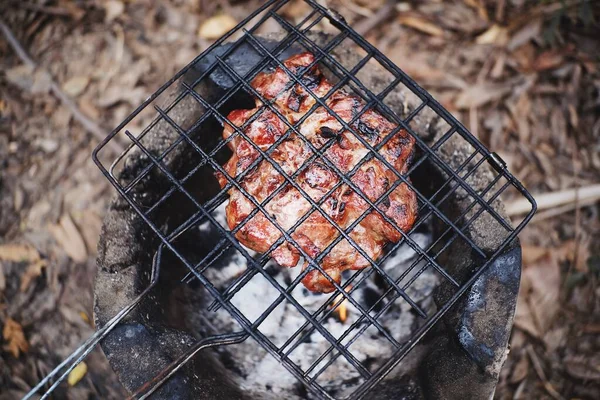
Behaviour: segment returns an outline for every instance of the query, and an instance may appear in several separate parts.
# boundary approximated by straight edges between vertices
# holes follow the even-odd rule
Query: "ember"
[[[407,337],[423,321],[413,313],[407,312],[412,308],[407,302],[398,299],[389,303],[377,302],[385,291],[385,286],[380,287],[373,278],[359,284],[348,285],[345,289],[347,295],[337,294],[326,295],[313,293],[300,286],[296,287],[291,294],[308,313],[316,313],[321,307],[324,311],[316,314],[323,317],[322,326],[336,339],[343,343],[352,342],[353,353],[359,361],[374,360],[373,369],[395,349],[392,343],[374,326],[367,327],[362,322],[362,313],[348,300],[349,296],[365,309],[372,309],[372,314],[380,313],[381,326],[395,339],[400,340]],[[276,307],[266,319],[259,324],[258,330],[284,351],[297,364],[319,383],[341,396],[352,393],[361,383],[361,375],[336,351],[331,349],[331,343],[311,325],[306,325],[306,320],[291,303],[285,302]],[[282,369],[273,357],[249,340],[235,346],[234,350],[222,349],[227,355],[225,359],[234,360],[236,367],[235,376],[240,386],[257,393],[272,392],[281,398],[296,399],[295,386],[297,382],[293,375]],[[256,275],[242,286],[230,301],[251,321],[256,321],[279,296],[279,291],[261,275]],[[420,270],[425,263],[416,261],[417,255],[409,246],[403,245],[382,264],[383,269],[396,278],[405,273],[407,282],[415,275],[407,271],[412,264],[414,272]],[[237,252],[233,252],[229,263],[218,269],[208,269],[207,276],[221,290],[230,287],[239,275],[249,269],[248,261]],[[434,306],[430,299],[431,292],[438,282],[438,275],[428,268],[412,282],[408,295],[430,312]],[[236,328],[236,324],[223,309],[205,315],[216,332],[231,331]],[[297,278],[301,270],[276,267],[273,260],[264,267],[277,282],[285,287],[289,281]],[[425,248],[431,244],[431,234],[412,234],[413,240]],[[225,217],[224,204],[212,213],[217,221]],[[190,310],[189,315],[195,314]]]
[[[348,302],[346,298],[339,292],[335,299],[334,299],[332,307],[336,304],[341,303],[335,308],[334,312],[338,317],[341,323],[345,323],[347,319],[348,315],[348,308],[347,304]],[[347,293],[352,289],[352,285],[348,285],[345,289],[346,293]]]

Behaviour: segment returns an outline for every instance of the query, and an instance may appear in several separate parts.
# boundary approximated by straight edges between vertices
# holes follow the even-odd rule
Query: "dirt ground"
[[[428,90],[490,148],[506,159],[510,169],[544,206],[522,234],[524,265],[521,291],[509,357],[502,374],[496,395],[497,399],[600,399],[600,207],[600,131],[600,1],[457,0],[453,1],[322,0],[323,4],[338,10],[357,30]],[[114,192],[89,157],[100,136],[116,126],[142,101],[205,48],[233,22],[242,20],[260,1],[158,0],[5,0],[0,3],[0,18],[38,67],[26,64],[0,34],[0,328],[0,399],[18,399],[95,330],[91,324],[96,247],[104,211]],[[76,385],[61,385],[56,398],[121,398],[125,395],[101,352],[94,352],[87,361],[87,372]],[[287,16],[294,19],[306,11],[298,0]],[[555,193],[580,187],[577,195],[556,200]],[[73,100],[72,107],[57,97],[56,87]],[[82,124],[82,114],[93,126]]]

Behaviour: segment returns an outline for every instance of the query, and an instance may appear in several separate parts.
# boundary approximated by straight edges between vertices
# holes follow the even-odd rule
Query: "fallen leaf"
[[[16,358],[18,358],[21,352],[26,353],[29,349],[29,345],[26,339],[21,325],[10,317],[6,319],[3,330],[3,336],[4,340],[8,341],[8,344],[4,346],[5,350],[10,352]]]
[[[0,260],[8,261],[13,262],[34,262],[40,260],[40,255],[38,251],[33,246],[26,244],[5,244],[0,246]]]
[[[600,380],[600,356],[572,355],[574,356],[567,356],[563,361],[567,374],[574,378],[588,381],[592,380],[596,381]]]
[[[32,281],[41,275],[43,269],[47,264],[45,260],[39,260],[31,264],[30,264],[21,277],[20,287],[20,291],[23,292],[27,291]]]
[[[467,87],[459,94],[455,100],[455,106],[459,109],[469,109],[481,106],[493,101],[501,99],[504,96],[512,91],[512,86],[508,85],[502,85],[487,83],[480,83]]]
[[[590,257],[590,252],[589,247],[590,243],[590,239],[583,239],[579,240],[568,240],[564,242],[558,250],[560,258],[566,260],[573,265],[576,271],[585,273],[589,272],[588,261]]]
[[[99,106],[105,108],[112,106],[122,101],[125,101],[134,106],[136,106],[144,100],[147,96],[147,90],[143,87],[136,87],[125,91],[121,86],[111,86],[103,93],[102,97],[98,99],[97,104]]]
[[[528,143],[531,136],[531,130],[529,122],[532,104],[530,99],[526,92],[517,98],[519,99],[515,103],[507,104],[507,107],[511,114],[517,126],[517,132],[521,143]]]
[[[478,44],[494,44],[499,46],[503,46],[507,44],[509,37],[508,33],[508,29],[497,24],[494,24],[483,33],[478,36],[475,41]]]
[[[443,36],[445,31],[437,25],[427,20],[423,17],[415,14],[405,13],[398,16],[397,21],[401,24],[417,30],[424,33],[428,34],[432,36]]]
[[[88,256],[85,243],[79,231],[68,214],[64,214],[60,219],[59,223],[49,225],[49,230],[68,256],[74,261],[78,263],[82,263],[86,261]]]
[[[556,328],[552,329],[544,333],[543,337],[543,341],[546,347],[546,350],[548,354],[554,353],[558,348],[564,345],[568,334],[568,327],[563,326]]]
[[[107,0],[101,3],[105,11],[105,23],[109,23],[118,17],[123,13],[125,9],[125,5],[122,1],[116,0]]]
[[[600,334],[600,324],[596,323],[591,323],[593,324],[587,324],[583,326],[581,330],[582,330],[583,333],[592,334]]]
[[[73,97],[79,96],[87,87],[91,79],[87,76],[76,76],[66,81],[63,85],[63,91],[67,94]]]
[[[30,90],[33,85],[33,79],[34,69],[30,66],[22,64],[6,70],[4,71],[5,75],[8,82],[24,90]]]
[[[81,227],[81,233],[87,248],[91,254],[95,254],[97,245],[102,227],[102,218],[94,212],[90,210],[87,210],[81,213],[74,213],[73,217],[78,227]]]
[[[281,8],[281,14],[287,17],[299,22],[301,18],[305,17],[309,13],[312,11],[312,7],[307,3],[303,0],[293,0]]]
[[[78,102],[80,108],[83,113],[87,116],[93,119],[99,119],[100,117],[100,112],[89,97],[81,97]]]
[[[511,53],[511,59],[515,61],[519,68],[525,72],[530,72],[532,69],[532,64],[535,57],[536,49],[532,43],[529,42],[524,45],[520,46]]]
[[[237,25],[237,21],[229,15],[225,14],[221,14],[212,17],[203,22],[199,28],[198,33],[198,37],[209,40],[214,40],[219,38]]]
[[[78,21],[82,19],[86,12],[85,10],[79,7],[76,3],[76,2],[66,0],[62,0],[58,2],[60,7],[65,9],[74,20]]]
[[[517,308],[515,318],[515,325],[519,328],[528,332],[539,339],[549,328],[560,307],[559,297],[560,293],[561,280],[559,264],[557,259],[549,254],[539,259],[534,265],[527,266],[524,268],[522,281],[517,302]]]
[[[525,266],[531,265],[537,261],[542,257],[548,254],[548,249],[544,247],[538,246],[522,245],[522,259]]]
[[[0,261],[0,292],[2,292],[6,287],[6,278],[5,276],[3,264]]]
[[[91,325],[91,322],[89,317],[86,312],[82,311],[80,311],[79,314],[82,320],[86,323]]]
[[[489,16],[487,10],[486,10],[484,2],[476,0],[465,0],[465,4],[477,10],[480,17],[486,21],[489,21]]]
[[[522,28],[512,34],[507,46],[508,51],[513,51],[537,37],[538,37],[541,31],[542,23],[542,19],[539,18],[531,21]]]
[[[529,370],[529,359],[524,352],[519,359],[513,366],[512,373],[510,379],[510,383],[513,384],[518,383],[525,379],[528,374]]]
[[[448,78],[448,72],[428,65],[427,61],[424,55],[416,55],[412,54],[401,46],[393,51],[390,55],[392,61],[413,78],[418,80],[443,81]]]
[[[352,0],[356,3],[361,6],[366,7],[373,9],[376,9],[383,6],[386,0]]]
[[[538,55],[532,64],[532,68],[536,71],[540,71],[557,68],[563,63],[564,59],[564,55],[555,50],[548,50]]]
[[[88,370],[87,365],[84,361],[81,361],[69,374],[67,380],[69,386],[74,386],[84,377]]]
[[[519,350],[524,348],[524,347],[529,341],[528,337],[520,330],[514,330],[512,336],[510,340],[510,348],[511,352],[516,352]]]

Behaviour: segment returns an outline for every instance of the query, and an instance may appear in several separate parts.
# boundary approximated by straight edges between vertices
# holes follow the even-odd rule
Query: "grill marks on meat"
[[[318,210],[311,210],[311,205],[301,192],[288,183],[283,189],[267,202],[264,209],[287,232],[304,216],[309,215],[290,235],[311,258],[315,258],[341,234]],[[328,198],[322,199],[341,179],[320,156],[306,166],[294,181],[315,203],[324,200],[320,208],[333,221],[344,229],[370,208],[369,204],[346,184],[339,185]],[[299,127],[299,132],[317,148],[334,139],[334,144],[325,151],[324,156],[344,174],[350,172],[369,152],[352,132],[346,131],[338,120],[322,107],[317,107]],[[394,131],[393,135],[379,152],[399,173],[405,173],[414,148],[414,138],[369,108],[351,127],[371,145],[375,146]],[[291,78],[283,69],[277,68],[274,72],[260,74],[250,83],[266,100],[272,101],[277,110],[293,125],[316,104],[314,97],[298,84],[288,87]],[[233,110],[228,117],[232,124],[239,128],[264,152],[287,132],[289,127],[276,114],[266,108],[257,100],[254,110]],[[372,211],[348,235],[373,261],[379,257],[387,243],[400,241],[401,233],[385,221],[379,213]],[[372,202],[377,201],[399,178],[378,159],[372,158],[361,166],[351,178],[352,183]],[[398,186],[377,207],[403,231],[408,231],[416,220],[417,203],[415,193],[404,182]],[[260,210],[236,233],[236,237],[243,245],[259,252],[265,252],[283,235]],[[240,180],[241,186],[260,204],[286,181],[268,160],[262,160]],[[358,270],[367,267],[370,263],[345,239],[341,239],[321,261],[320,265],[335,282],[340,283],[342,271],[349,269]],[[244,173],[261,155],[243,138],[236,134],[233,126],[226,124],[222,134],[233,154],[223,168],[233,178]],[[288,175],[296,173],[312,154],[310,148],[292,131],[270,154],[273,161]],[[323,97],[333,88],[315,65],[299,76],[301,72],[315,61],[311,53],[303,53],[287,59],[283,64],[308,87],[316,97]],[[364,106],[364,101],[339,89],[327,99],[326,103],[345,123],[349,123]],[[229,189],[230,202],[225,209],[229,228],[233,230],[255,209],[254,204],[236,188]],[[272,252],[271,256],[282,266],[293,267],[299,263],[301,252],[286,240]],[[319,270],[313,269],[303,278],[303,283],[310,291],[328,293],[336,288]],[[222,174],[216,174],[221,187],[225,187],[228,181]],[[303,269],[309,265],[305,260]]]

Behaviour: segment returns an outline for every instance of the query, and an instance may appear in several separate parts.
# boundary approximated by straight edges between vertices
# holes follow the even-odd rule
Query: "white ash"
[[[294,399],[307,398],[298,394],[298,381],[284,366],[250,337],[241,344],[223,347],[217,351],[227,352],[238,370],[233,376],[242,389],[252,392],[255,398],[270,399]],[[259,273],[246,283],[232,299],[231,303],[251,322],[255,322],[280,295],[279,290]],[[258,330],[272,341],[275,346],[280,347],[307,321],[290,301],[283,300],[259,326]],[[376,327],[370,325],[348,349],[351,353],[372,372],[390,357],[395,348]],[[335,397],[345,397],[363,382],[358,371],[341,355],[317,378],[317,382]],[[391,307],[376,319],[398,343],[402,344],[423,320],[410,311],[411,307],[405,300],[397,299]],[[298,346],[288,357],[305,371],[332,345],[320,332],[314,331],[306,341]],[[237,251],[223,268],[209,268],[206,272],[207,278],[221,290],[227,287],[249,267],[246,259]],[[428,267],[405,291],[412,299],[429,313],[433,306],[430,295],[438,280],[438,274]],[[383,269],[395,280],[417,259],[416,253],[407,244],[403,244],[383,265]],[[312,294],[300,284],[290,294],[310,315],[326,302],[336,297],[336,294]],[[321,324],[337,340],[362,314],[354,305],[346,301],[347,319],[343,324],[333,314]],[[224,309],[213,312],[206,312],[205,316],[216,331],[221,333],[238,331],[242,329]],[[367,291],[376,292],[378,298],[385,292],[374,283],[375,272],[351,295],[366,311],[371,304],[367,305],[365,295]],[[276,266],[272,260],[264,267],[274,266],[273,270],[278,271],[273,278],[283,289],[288,287],[287,281],[294,280],[302,270],[298,267],[291,269]],[[411,237],[421,249],[426,249],[431,243],[431,235],[418,233]],[[224,207],[219,207],[212,214],[226,228]],[[399,285],[403,285],[426,264],[421,260]],[[320,370],[338,351],[334,350],[319,363],[310,376]],[[353,330],[341,343],[346,345],[359,331],[364,323]],[[198,227],[203,232],[208,231],[208,221]],[[251,256],[257,255],[253,251],[247,250]],[[293,343],[302,337],[302,332]],[[369,315],[377,314],[374,309]]]

